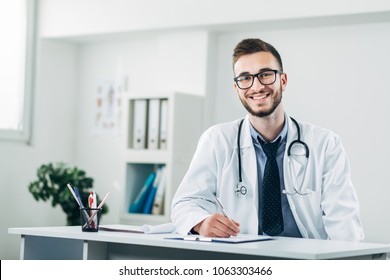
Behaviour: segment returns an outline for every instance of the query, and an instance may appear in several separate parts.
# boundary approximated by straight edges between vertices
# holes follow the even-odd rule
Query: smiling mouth
[[[250,97],[254,100],[260,100],[264,99],[270,95],[269,93],[261,96],[252,96]]]

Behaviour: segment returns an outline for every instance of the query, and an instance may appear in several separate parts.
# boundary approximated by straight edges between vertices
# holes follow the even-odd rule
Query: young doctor
[[[322,239],[361,241],[364,235],[360,220],[358,199],[350,177],[350,167],[339,136],[328,130],[290,118],[284,110],[282,102],[283,93],[287,85],[287,74],[283,72],[282,60],[277,50],[271,45],[259,39],[245,39],[234,48],[233,59],[234,87],[241,102],[248,112],[246,118],[213,126],[203,133],[189,168],[173,199],[171,217],[178,233],[182,234],[195,233],[205,236],[216,237],[227,237],[243,233]],[[273,180],[271,184],[265,172],[268,157],[262,148],[270,143],[274,143],[275,150],[273,170]],[[215,197],[219,198],[226,212],[222,214],[216,202]],[[276,187],[270,192],[265,190],[267,184]],[[265,206],[268,200],[272,200],[272,206]]]

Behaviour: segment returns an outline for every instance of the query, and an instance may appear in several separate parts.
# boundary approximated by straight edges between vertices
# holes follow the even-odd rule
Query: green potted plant
[[[77,187],[81,196],[82,200],[86,206],[90,192],[93,187],[93,179],[86,176],[86,172],[76,167],[69,167],[66,163],[60,162],[58,163],[50,163],[41,165],[37,171],[37,179],[28,185],[28,189],[33,196],[37,201],[41,200],[46,201],[51,199],[51,203],[54,208],[58,203],[67,217],[67,225],[81,225],[79,207],[67,186],[69,182],[73,187]],[[105,204],[102,209],[102,215],[108,212],[108,208]],[[97,194],[97,201],[100,202],[99,196]]]

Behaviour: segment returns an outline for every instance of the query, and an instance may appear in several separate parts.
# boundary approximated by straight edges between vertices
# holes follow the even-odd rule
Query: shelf
[[[121,223],[138,225],[149,224],[153,225],[165,223],[170,221],[170,210],[172,198],[187,170],[196,147],[199,138],[203,130],[202,124],[203,104],[203,98],[199,96],[172,92],[170,93],[137,93],[129,94],[124,100],[125,132],[123,156],[124,184],[124,203],[120,219]],[[163,189],[163,201],[157,205],[162,205],[161,214],[152,214],[130,213],[129,209],[132,204],[132,212],[142,211],[143,207],[134,206],[134,201],[137,201],[135,205],[143,205],[137,202],[144,203],[142,197],[150,197],[152,187],[144,187],[145,185],[152,186],[152,184],[146,184],[151,173],[155,172],[159,166],[164,166],[165,183]],[[165,122],[158,120],[160,124],[164,123],[164,140],[164,146],[159,145],[148,150],[148,130],[149,120],[143,120],[139,114],[145,114],[146,118],[151,117],[154,129],[156,123],[154,107],[161,112],[163,101],[166,111],[158,116],[164,116]],[[151,106],[151,100],[160,99],[160,108]],[[145,139],[140,138],[144,136],[140,131],[146,131]],[[139,124],[146,124],[145,129]],[[146,100],[140,102],[136,100]],[[153,185],[157,184],[153,181]]]

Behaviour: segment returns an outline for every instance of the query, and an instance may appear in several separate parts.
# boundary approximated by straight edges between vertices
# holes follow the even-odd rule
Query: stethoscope
[[[242,171],[240,145],[241,132],[244,119],[242,119],[239,124],[237,139],[238,165],[239,181],[235,188],[235,194],[239,197],[245,196],[247,193],[247,188],[243,185],[242,180]],[[300,127],[298,123],[294,118],[290,117],[296,127],[297,131],[297,139],[291,142],[287,149],[288,161],[290,169],[290,173],[292,173],[291,163],[290,159],[291,155],[291,151],[294,145],[300,145],[304,147],[305,151],[305,156],[308,160],[309,156],[309,149],[306,143],[301,140],[301,134]],[[285,194],[290,195],[298,194],[299,195],[307,195],[312,193],[313,191],[307,189],[304,193],[301,189],[305,178],[307,165],[306,163],[304,172],[304,176],[299,188],[296,187],[297,185],[295,173],[293,177],[294,181],[294,192],[288,192],[285,190],[281,191]]]

